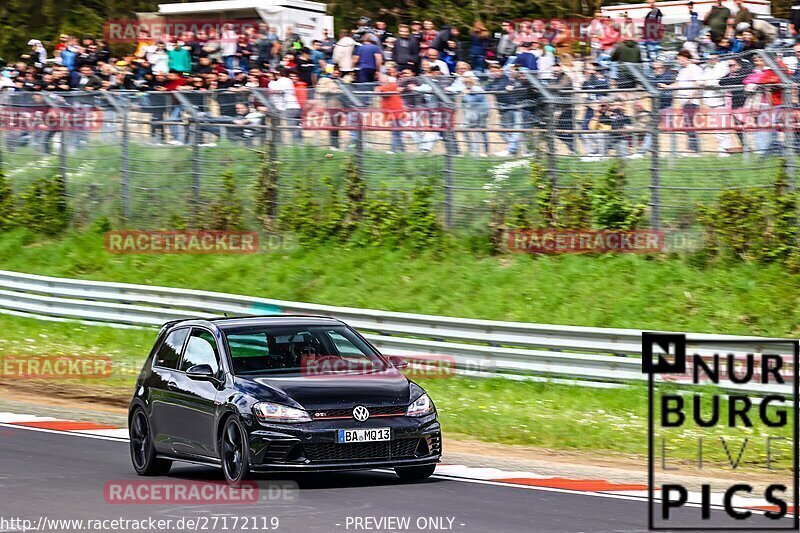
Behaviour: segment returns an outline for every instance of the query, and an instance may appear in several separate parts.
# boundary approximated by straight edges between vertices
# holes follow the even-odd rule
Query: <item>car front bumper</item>
[[[318,471],[387,468],[398,466],[417,466],[439,463],[442,451],[441,428],[435,414],[417,418],[404,416],[371,419],[363,423],[343,419],[321,420],[301,424],[285,425],[264,424],[254,419],[248,427],[251,470],[276,472],[285,471]],[[336,442],[336,431],[342,429],[373,429],[387,427],[391,428],[391,441],[340,444]]]

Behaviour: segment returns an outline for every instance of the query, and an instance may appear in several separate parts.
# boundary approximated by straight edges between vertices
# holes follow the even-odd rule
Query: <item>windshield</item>
[[[224,331],[228,343],[234,375],[290,373],[322,374],[336,372],[375,371],[386,366],[379,356],[362,340],[345,326],[251,326]]]

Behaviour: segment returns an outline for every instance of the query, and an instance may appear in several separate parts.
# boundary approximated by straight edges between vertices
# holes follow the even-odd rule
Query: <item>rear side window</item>
[[[176,369],[180,358],[181,349],[188,334],[188,327],[171,332],[166,338],[155,357],[155,365],[164,368]]]
[[[185,372],[194,365],[205,364],[209,365],[216,375],[219,368],[215,338],[208,332],[204,330],[195,329],[193,330],[184,353],[181,365],[181,370]]]

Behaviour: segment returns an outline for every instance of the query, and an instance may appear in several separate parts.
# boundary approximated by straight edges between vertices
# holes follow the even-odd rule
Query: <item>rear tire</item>
[[[417,466],[405,467],[395,467],[394,470],[400,479],[406,481],[417,481],[429,478],[435,472],[436,464]]]
[[[160,476],[165,475],[170,471],[173,461],[157,457],[153,444],[151,428],[147,417],[143,409],[137,408],[134,412],[130,420],[129,434],[130,438],[130,450],[132,463],[137,474],[141,476]]]

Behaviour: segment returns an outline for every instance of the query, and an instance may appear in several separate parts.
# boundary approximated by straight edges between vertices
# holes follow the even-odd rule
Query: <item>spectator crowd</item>
[[[336,38],[326,30],[321,39],[306,43],[292,27],[279,28],[266,23],[238,32],[229,24],[218,32],[190,32],[154,39],[142,31],[129,55],[112,54],[107,42],[97,37],[61,35],[56,43],[47,46],[35,38],[29,41],[30,52],[3,67],[0,88],[11,92],[130,91],[151,95],[146,107],[157,121],[177,121],[185,111],[183,100],[169,95],[178,90],[194,103],[193,95],[210,91],[236,92],[257,88],[266,89],[273,106],[280,111],[298,140],[301,110],[310,105],[342,105],[337,83],[355,83],[372,93],[392,122],[404,108],[444,105],[451,97],[460,99],[467,128],[475,131],[465,136],[467,150],[479,156],[490,152],[486,124],[491,110],[497,110],[504,148],[495,155],[516,155],[522,150],[522,130],[542,121],[538,84],[556,92],[581,91],[586,101],[580,109],[565,104],[555,108],[557,138],[574,154],[582,142],[584,157],[603,157],[612,150],[627,157],[641,157],[652,149],[653,109],[614,91],[633,88],[634,82],[620,73],[623,63],[647,63],[644,71],[660,92],[659,109],[674,109],[683,120],[692,121],[700,109],[753,106],[752,86],[772,86],[779,77],[759,58],[745,53],[764,48],[778,37],[774,26],[757,18],[738,0],[734,13],[718,0],[702,20],[689,2],[689,18],[675,62],[663,60],[664,31],[661,12],[653,0],[644,19],[636,22],[626,15],[615,21],[599,12],[592,19],[577,26],[562,20],[504,21],[496,35],[479,20],[468,29],[446,24],[437,27],[431,20],[413,21],[390,30],[385,22],[361,18],[355,30],[342,29]],[[217,136],[224,124],[263,124],[266,109],[258,101],[217,96],[221,116],[208,118],[202,131]],[[448,150],[459,152],[459,143],[454,135],[391,132],[390,152],[403,151],[410,137],[421,151],[429,151],[436,140],[443,140]],[[716,134],[718,155],[725,157],[734,149],[733,133]],[[782,94],[772,87],[758,102],[759,108],[780,105]],[[774,135],[756,139],[756,149],[765,154],[777,141]],[[170,125],[170,143],[186,142],[187,131]],[[702,151],[696,133],[687,132],[689,155]],[[153,135],[165,141],[163,126],[155,125]],[[339,132],[331,132],[331,147],[339,147]],[[242,138],[256,135],[244,129],[237,135]],[[419,82],[419,75],[434,80],[434,84]],[[604,135],[580,135],[579,131],[608,133]],[[783,64],[788,74],[796,76],[796,71]]]

